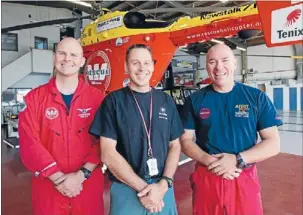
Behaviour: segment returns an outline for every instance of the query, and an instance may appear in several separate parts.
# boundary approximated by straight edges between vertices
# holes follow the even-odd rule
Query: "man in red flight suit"
[[[76,40],[72,38],[65,38],[60,42],[54,55],[54,63],[56,71],[56,76],[47,83],[31,91],[25,98],[26,108],[19,114],[19,124],[20,150],[21,158],[25,166],[36,175],[32,181],[32,193],[33,215],[103,215],[104,211],[103,200],[103,186],[104,178],[99,164],[100,152],[98,141],[88,133],[88,129],[100,104],[104,97],[100,91],[86,84],[83,79],[78,77],[78,70],[84,65],[85,61],[82,48]]]

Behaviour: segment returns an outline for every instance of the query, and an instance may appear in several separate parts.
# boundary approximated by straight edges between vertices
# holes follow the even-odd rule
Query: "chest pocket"
[[[62,123],[60,119],[60,116],[56,117],[58,118],[53,119],[49,119],[43,116],[42,115],[43,128],[44,130],[48,130],[47,134],[48,133],[50,134],[52,133],[58,135],[62,135]]]
[[[46,115],[42,115],[42,117],[40,118],[42,122],[41,124],[40,137],[41,143],[50,151],[52,151],[53,146],[54,148],[54,143],[59,144],[61,144],[63,140],[64,136],[62,128],[62,124],[59,115],[57,118],[53,119],[49,119],[44,116]]]

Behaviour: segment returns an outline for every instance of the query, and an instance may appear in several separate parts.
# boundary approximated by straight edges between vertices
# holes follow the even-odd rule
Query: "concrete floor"
[[[277,156],[267,160],[258,164],[258,169],[262,190],[262,196],[264,208],[264,215],[303,215],[302,204],[303,200],[302,195],[302,184],[303,180],[302,173],[303,166],[302,147],[303,132],[302,128],[303,112],[282,112],[283,121],[287,123],[279,128],[281,137],[281,153]],[[2,141],[1,172],[1,190],[2,194],[1,203],[1,214],[10,215],[31,215],[30,184],[30,179],[32,174],[25,169],[20,160],[18,149],[13,149],[6,147]],[[188,215],[192,214],[191,199],[191,192],[188,179],[190,174],[193,170],[194,166],[194,162],[189,162],[179,167],[175,177],[175,191],[179,215]],[[108,214],[109,206],[109,192],[110,182],[106,179],[105,184],[104,203],[105,201],[105,214]]]

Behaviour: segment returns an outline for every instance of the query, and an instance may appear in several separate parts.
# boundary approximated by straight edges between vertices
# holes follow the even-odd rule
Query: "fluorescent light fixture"
[[[92,8],[92,5],[88,3],[82,1],[76,0],[65,0],[76,4],[77,4],[88,7]]]
[[[225,3],[229,1],[230,0],[219,0],[223,3]]]
[[[238,47],[235,48],[242,51],[246,51],[246,49],[241,47],[236,46]]]
[[[213,39],[211,39],[211,41],[219,44],[224,44],[224,42],[219,40]]]

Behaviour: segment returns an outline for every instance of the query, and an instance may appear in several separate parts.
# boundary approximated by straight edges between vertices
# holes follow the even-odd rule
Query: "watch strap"
[[[91,171],[84,167],[80,167],[82,168],[80,170],[84,173],[84,177],[87,179],[90,178],[91,174]]]
[[[237,163],[237,168],[243,169],[247,167],[247,165],[240,154],[241,153],[237,153],[236,155]]]
[[[163,176],[160,178],[166,180],[168,184],[168,188],[171,188],[173,184],[173,179],[166,176]]]

